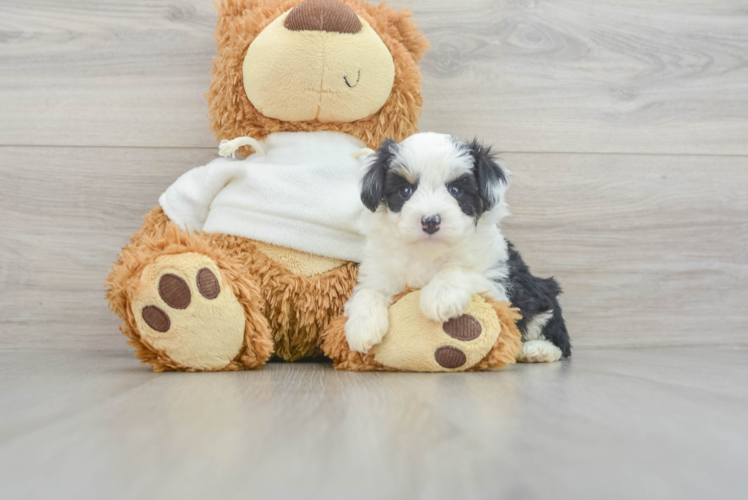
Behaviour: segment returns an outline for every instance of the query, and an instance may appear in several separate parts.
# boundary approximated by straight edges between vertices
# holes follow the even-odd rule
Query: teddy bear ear
[[[399,10],[392,12],[390,20],[393,25],[398,31],[401,37],[402,42],[406,48],[413,56],[416,61],[420,61],[431,46],[426,38],[413,19],[410,9]]]
[[[253,10],[267,3],[265,0],[214,0],[215,6],[216,9],[220,18],[229,18],[238,16],[249,10]]]

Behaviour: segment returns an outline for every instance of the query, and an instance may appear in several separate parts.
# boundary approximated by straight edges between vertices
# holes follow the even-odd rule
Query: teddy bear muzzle
[[[378,112],[386,104],[394,85],[395,67],[392,55],[379,34],[349,6],[337,0],[305,0],[284,13],[266,27],[249,45],[243,63],[243,80],[245,93],[252,105],[264,116],[287,122],[349,123],[366,118]]]

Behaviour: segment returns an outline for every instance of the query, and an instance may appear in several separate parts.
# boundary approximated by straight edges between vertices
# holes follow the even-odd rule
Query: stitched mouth
[[[360,68],[357,73],[357,75],[355,83],[351,84],[346,74],[343,78],[346,84],[349,88],[353,88],[357,86],[360,81]]]

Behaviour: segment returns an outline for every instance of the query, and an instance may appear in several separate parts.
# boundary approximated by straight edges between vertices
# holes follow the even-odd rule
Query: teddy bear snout
[[[336,33],[353,34],[361,31],[362,25],[356,13],[349,7],[338,0],[305,0],[292,9],[285,21],[284,26],[291,31],[322,31]]]

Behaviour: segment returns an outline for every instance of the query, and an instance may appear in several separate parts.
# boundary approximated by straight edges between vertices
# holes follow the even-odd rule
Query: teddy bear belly
[[[253,241],[257,250],[272,260],[281,264],[292,273],[309,277],[323,274],[347,263],[344,260],[321,256],[257,241]]]

